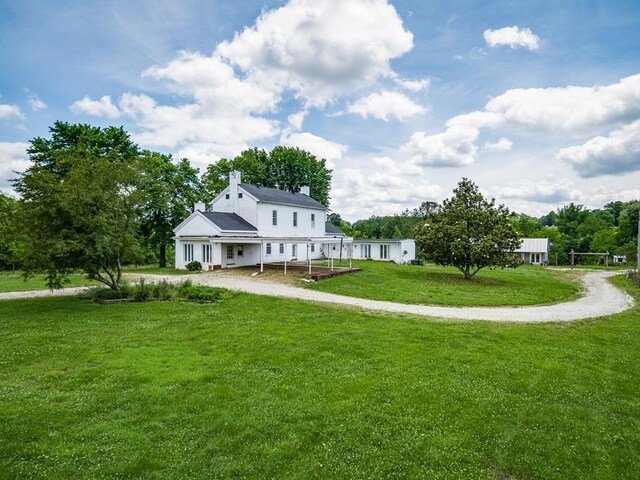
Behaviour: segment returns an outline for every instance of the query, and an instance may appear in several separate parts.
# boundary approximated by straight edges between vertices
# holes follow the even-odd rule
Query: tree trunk
[[[160,245],[159,262],[159,267],[161,268],[165,268],[166,266],[166,247],[165,243]]]

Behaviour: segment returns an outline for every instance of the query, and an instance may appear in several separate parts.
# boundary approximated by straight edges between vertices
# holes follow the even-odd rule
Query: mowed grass
[[[21,272],[4,272],[0,271],[0,293],[7,292],[14,292],[36,290],[45,290],[49,288],[46,284],[45,275],[41,274],[36,275],[25,280]],[[85,275],[77,273],[69,276],[69,282],[64,285],[66,287],[99,286],[101,283],[87,279]]]
[[[465,280],[461,272],[452,267],[439,267],[429,263],[424,266],[400,265],[388,262],[366,261],[354,261],[352,266],[362,268],[361,272],[333,277],[311,284],[305,284],[306,288],[355,297],[404,303],[450,306],[495,306],[549,304],[572,300],[580,295],[580,287],[575,274],[534,266],[523,266],[513,269],[482,270],[470,280]],[[349,266],[348,262],[335,262],[334,265]]]
[[[14,292],[36,290],[44,290],[48,289],[45,278],[46,276],[42,274],[38,274],[25,280],[20,271],[14,272],[4,272],[0,271],[0,293],[7,292]],[[135,274],[181,275],[185,275],[193,273],[185,270],[180,270],[172,268],[161,268],[153,266],[128,266],[123,269],[124,273]],[[103,286],[100,282],[90,280],[83,274],[78,273],[68,276],[69,282],[65,283],[64,287]]]
[[[640,331],[638,308],[616,316],[568,324],[519,325],[482,322],[439,322],[421,318],[395,317],[284,299],[239,294],[215,305],[173,302],[100,306],[70,297],[0,302],[0,478],[390,478],[469,479],[636,479],[640,468]]]

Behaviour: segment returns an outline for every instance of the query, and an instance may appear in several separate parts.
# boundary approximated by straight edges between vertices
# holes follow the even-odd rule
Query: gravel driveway
[[[189,278],[195,283],[208,286],[221,287],[254,294],[290,298],[355,307],[368,310],[444,318],[472,320],[505,321],[528,323],[538,322],[569,321],[611,315],[629,309],[635,304],[629,295],[613,286],[607,279],[620,272],[590,271],[583,274],[582,279],[585,289],[584,296],[574,301],[551,305],[522,307],[447,307],[420,305],[413,305],[357,298],[327,293],[260,279],[227,275],[219,272],[187,276],[136,275],[151,280],[158,281],[164,279],[171,282],[177,282]],[[71,288],[60,291],[43,291],[0,293],[0,299],[26,298],[75,294],[87,288]]]

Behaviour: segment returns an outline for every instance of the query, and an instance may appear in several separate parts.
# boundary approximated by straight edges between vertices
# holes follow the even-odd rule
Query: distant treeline
[[[617,201],[607,203],[603,208],[590,210],[581,205],[572,203],[538,218],[524,214],[512,213],[510,218],[513,225],[523,238],[549,238],[551,243],[550,252],[550,259],[552,263],[566,264],[569,260],[569,253],[572,249],[576,252],[608,252],[613,255],[625,255],[629,262],[635,263],[636,259],[638,228],[638,217],[640,210],[640,200],[627,202]],[[347,235],[362,238],[414,238],[416,226],[427,221],[430,212],[439,207],[435,202],[423,202],[419,207],[391,216],[376,216],[350,223],[341,218],[338,214],[331,214],[329,220],[344,231]],[[601,261],[597,257],[585,261]]]

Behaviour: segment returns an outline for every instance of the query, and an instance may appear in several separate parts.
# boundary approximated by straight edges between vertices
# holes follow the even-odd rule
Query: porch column
[[[287,272],[287,251],[288,245],[285,241],[284,246],[284,273],[286,276]]]
[[[309,276],[311,276],[311,267],[312,269],[311,263],[309,245],[309,243],[306,243],[307,255],[308,264]]]
[[[260,272],[263,273],[263,254],[264,244],[261,240],[260,247]]]
[[[353,248],[353,244],[350,244],[349,249],[349,266],[350,272],[352,269],[352,260]]]

